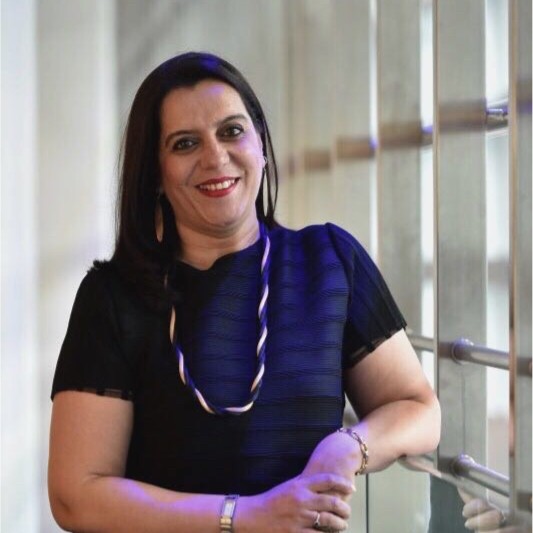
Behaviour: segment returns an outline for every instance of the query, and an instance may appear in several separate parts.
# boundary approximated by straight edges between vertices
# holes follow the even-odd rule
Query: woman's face
[[[162,103],[160,115],[161,129],[159,156],[163,190],[173,208],[179,233],[181,228],[212,235],[226,234],[236,230],[243,225],[255,223],[256,219],[255,202],[259,188],[264,164],[261,139],[237,91],[223,82],[212,80],[205,80],[191,87],[176,89],[167,94]]]

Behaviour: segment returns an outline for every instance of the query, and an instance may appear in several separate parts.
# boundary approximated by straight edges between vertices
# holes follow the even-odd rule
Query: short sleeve
[[[108,273],[104,270],[93,267],[82,281],[76,296],[64,341],[62,345],[55,372],[51,394],[52,400],[56,393],[66,390],[77,390],[132,400],[134,393],[134,375],[132,362],[127,358],[123,348],[121,328],[117,316],[116,308],[109,289]]]
[[[343,340],[343,366],[348,367],[353,366],[376,348],[385,340],[389,338],[398,331],[405,328],[407,324],[378,268],[360,243],[347,232],[332,224],[328,224],[328,230],[337,253],[343,264],[347,277],[349,288],[349,294],[346,319]]]

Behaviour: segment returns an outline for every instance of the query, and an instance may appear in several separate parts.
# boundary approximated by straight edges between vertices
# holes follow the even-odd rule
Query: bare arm
[[[393,335],[359,363],[344,372],[345,391],[360,420],[353,428],[367,443],[370,456],[367,471],[381,470],[403,455],[414,455],[429,452],[436,448],[440,437],[440,408],[435,395],[424,375],[416,355],[403,329]],[[316,448],[306,468],[304,473],[332,472],[349,477],[360,468],[362,458],[359,445],[346,434],[334,433],[323,440]]]
[[[136,532],[167,533],[219,533],[219,517],[223,496],[180,493],[124,478],[127,454],[133,423],[133,406],[130,402],[88,393],[67,391],[56,394],[53,407],[50,444],[49,473],[49,495],[53,514],[59,525],[68,531],[105,533]],[[311,477],[296,478],[258,496],[240,498],[235,517],[235,533],[260,533],[273,531],[272,522],[276,524],[280,533],[294,530],[295,524],[300,524],[302,532],[313,532],[311,526],[318,509],[333,528],[342,531],[346,526],[345,519],[349,514],[349,507],[338,498],[322,493],[330,491],[346,495],[351,492],[351,484],[338,475],[319,474]]]
[[[381,470],[401,456],[420,454],[433,451],[438,444],[440,437],[440,407],[435,394],[425,376],[414,351],[403,329],[383,343],[371,354],[345,373],[345,387],[348,398],[361,420],[354,428],[367,442],[372,451],[368,467],[369,471]]]
[[[76,531],[146,531],[163,532],[180,531],[180,521],[186,520],[191,531],[216,532],[221,501],[221,496],[201,496],[175,493],[146,484],[131,481],[123,478],[132,426],[133,407],[131,402],[79,392],[62,392],[55,396],[53,409],[50,442],[49,477],[49,496],[54,517],[64,529]],[[181,529],[185,531],[184,522]]]

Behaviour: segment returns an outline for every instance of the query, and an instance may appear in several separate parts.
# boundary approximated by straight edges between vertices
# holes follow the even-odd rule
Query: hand
[[[345,496],[353,491],[351,484],[339,476],[327,474],[316,474],[307,476],[298,476],[260,495],[240,498],[236,513],[235,530],[240,533],[315,533],[314,524],[318,516],[322,531],[343,531],[347,529],[348,525],[346,521],[350,515],[350,507],[339,496],[324,493],[329,492]]]
[[[465,528],[480,532],[503,533],[525,533],[526,529],[521,528],[517,526],[505,525],[506,515],[496,507],[485,500],[473,496],[461,489],[457,489],[460,495],[465,504],[463,508],[463,516],[467,519],[465,523]]]
[[[334,474],[344,478],[352,487],[355,492],[354,477],[355,473],[361,465],[361,450],[356,441],[346,434],[338,432],[334,432],[323,439],[316,447],[302,473],[302,476],[311,475],[319,473]],[[338,495],[346,501],[351,497],[352,493],[348,494]]]

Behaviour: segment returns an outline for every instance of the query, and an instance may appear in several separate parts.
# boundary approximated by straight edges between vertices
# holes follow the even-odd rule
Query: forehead
[[[174,89],[168,93],[162,101],[160,113],[162,130],[169,128],[209,126],[216,122],[234,114],[242,114],[250,118],[240,95],[234,88],[223,82],[214,80],[204,80],[191,87],[185,87]]]

